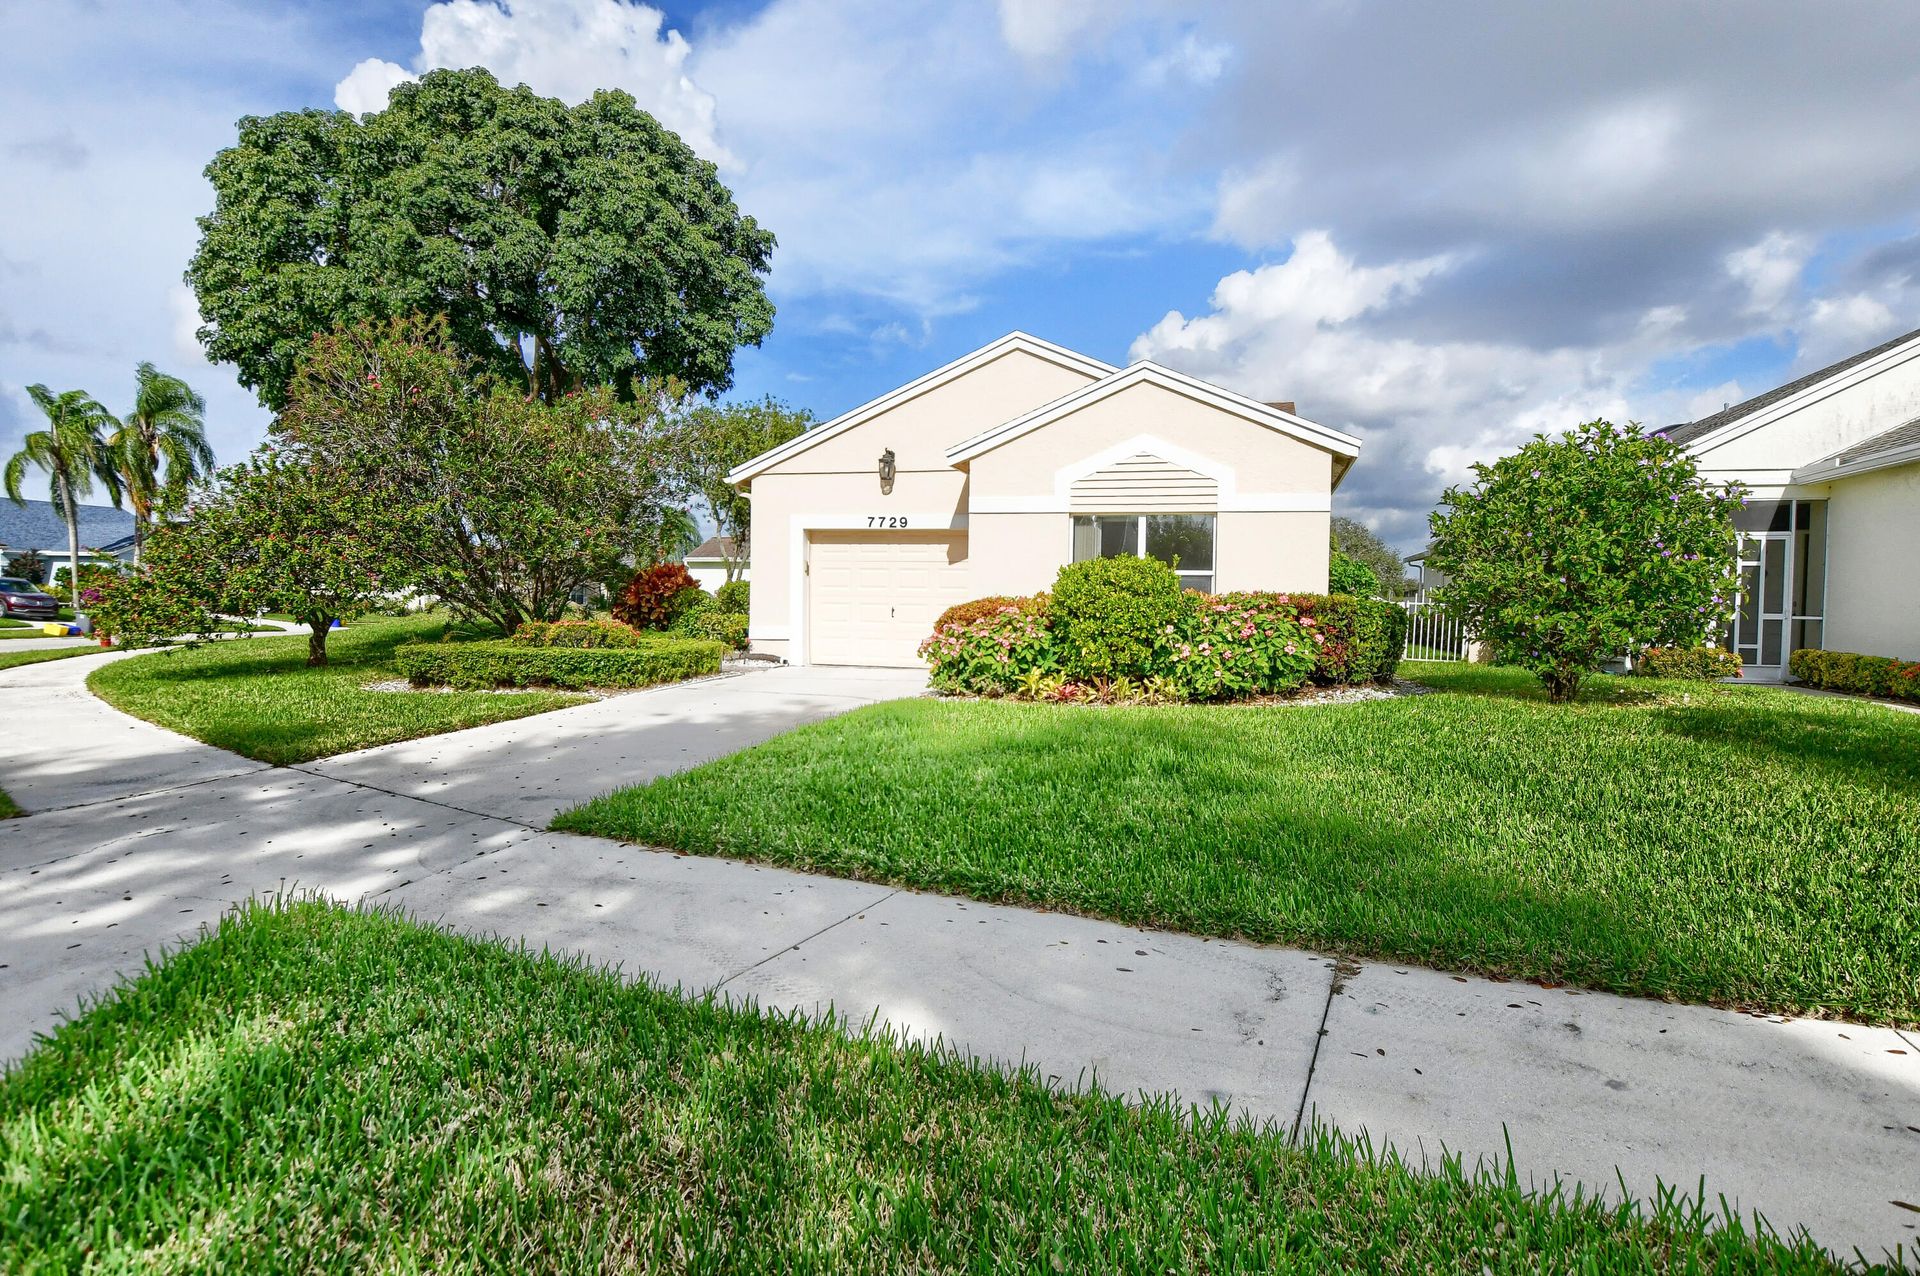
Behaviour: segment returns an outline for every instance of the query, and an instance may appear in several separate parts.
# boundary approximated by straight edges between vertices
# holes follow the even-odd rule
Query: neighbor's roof
[[[65,555],[68,549],[67,525],[49,500],[27,500],[24,507],[0,497],[0,540],[9,554],[27,550],[52,551]],[[120,542],[130,547],[134,521],[131,512],[107,506],[79,505],[78,510],[79,538],[82,549],[116,552]]]
[[[734,559],[738,557],[738,550],[732,537],[717,535],[708,538],[686,554],[682,561],[692,561],[712,559]]]
[[[1915,339],[1920,333],[1917,329],[1844,359],[1696,421],[1670,426],[1661,432],[1680,444],[1687,444],[1803,391]]]
[[[1013,350],[1018,349],[1098,378],[1114,372],[1113,366],[1017,330],[827,422],[812,427],[801,434],[741,464],[726,475],[729,482],[739,486],[756,475],[858,425],[887,410],[934,389]]]
[[[1920,460],[1920,418],[1916,418],[1806,465],[1793,474],[1794,482],[1805,483],[1823,482]]]

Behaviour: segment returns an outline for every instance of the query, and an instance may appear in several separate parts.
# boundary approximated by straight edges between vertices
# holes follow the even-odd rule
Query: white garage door
[[[943,609],[968,597],[967,540],[966,532],[816,532],[810,533],[809,581],[809,661],[819,664],[919,666],[917,650]]]

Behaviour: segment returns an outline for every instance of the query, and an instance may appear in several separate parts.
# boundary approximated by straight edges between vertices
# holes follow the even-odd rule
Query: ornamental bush
[[[533,647],[601,648],[635,648],[648,644],[650,638],[624,622],[604,620],[552,622],[530,621],[524,623],[511,635],[511,641],[517,645]]]
[[[614,619],[644,630],[666,630],[688,608],[707,596],[682,563],[666,563],[647,568],[635,574],[628,585],[613,602],[611,609]]]
[[[1301,619],[1282,595],[1241,595],[1191,598],[1180,621],[1169,623],[1165,631],[1169,638],[1165,665],[1189,699],[1223,700],[1289,692],[1305,684],[1316,669],[1318,649],[1325,640],[1312,619]]]
[[[1788,667],[1791,675],[1810,686],[1822,689],[1920,702],[1920,662],[1846,652],[1800,649],[1791,653]]]
[[[1701,645],[1688,647],[1654,647],[1644,650],[1634,662],[1634,672],[1645,676],[1687,680],[1715,680],[1741,676],[1743,663],[1736,653],[1717,647]]]
[[[1741,502],[1740,488],[1703,481],[1691,454],[1665,436],[1597,419],[1553,439],[1540,434],[1509,457],[1476,466],[1473,486],[1449,488],[1430,521],[1435,543],[1427,563],[1450,578],[1436,599],[1468,632],[1491,648],[1496,661],[1526,668],[1541,679],[1553,703],[1571,701],[1588,673],[1625,650],[1698,644],[1725,622],[1736,594],[1734,512]]]
[[[726,611],[717,597],[698,599],[672,623],[671,632],[692,637],[708,639],[725,643],[730,651],[744,649],[747,644],[748,618],[745,614]]]
[[[1059,648],[1063,671],[1073,681],[1102,681],[1121,676],[1139,678],[1163,671],[1170,626],[1183,620],[1190,607],[1173,567],[1153,558],[1118,556],[1077,562],[1059,569],[1048,607],[1048,623]]]
[[[934,628],[936,633],[950,624],[964,625],[997,614],[1004,608],[1010,606],[1033,610],[1038,614],[1045,615],[1048,594],[1043,593],[1025,597],[991,596],[955,604],[945,609],[937,619]]]
[[[1334,593],[1368,597],[1378,596],[1381,591],[1381,583],[1375,571],[1367,565],[1335,548],[1331,553],[1329,564],[1329,590]]]
[[[1004,695],[1016,692],[1042,678],[1060,676],[1060,654],[1044,612],[1031,606],[1032,599],[980,600],[999,603],[988,611],[964,620],[944,620],[920,646],[919,654],[930,665],[930,683],[938,690],[952,694]]]
[[[747,616],[750,612],[750,583],[744,580],[734,580],[721,585],[714,595],[714,599],[719,611],[728,614]]]
[[[553,687],[567,689],[640,687],[717,673],[726,650],[723,644],[706,640],[643,634],[644,644],[634,647],[537,647],[506,640],[404,644],[395,650],[395,666],[415,686],[442,685],[465,691],[505,687]]]

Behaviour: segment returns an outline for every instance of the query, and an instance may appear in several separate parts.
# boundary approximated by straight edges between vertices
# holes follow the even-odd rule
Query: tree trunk
[[[1580,674],[1574,671],[1556,670],[1539,675],[1547,691],[1549,703],[1561,704],[1573,701],[1577,695],[1581,682]]]
[[[324,667],[328,665],[328,659],[326,646],[328,633],[331,625],[331,617],[309,619],[309,651],[306,664],[310,667]]]
[[[141,562],[146,527],[144,516],[136,509],[135,516],[135,523],[133,531],[133,562],[136,566]]]
[[[80,564],[77,513],[70,485],[63,476],[56,478],[60,490],[69,539],[69,581],[71,605],[77,615],[80,605],[80,593],[79,578]]]

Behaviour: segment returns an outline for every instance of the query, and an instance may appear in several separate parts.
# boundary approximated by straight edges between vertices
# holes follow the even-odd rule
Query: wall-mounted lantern
[[[895,453],[889,448],[883,452],[878,461],[878,474],[883,495],[890,494],[892,489],[897,472]]]

